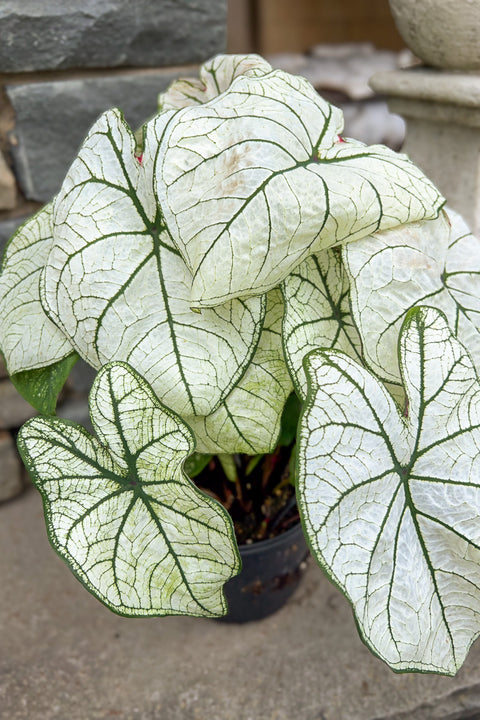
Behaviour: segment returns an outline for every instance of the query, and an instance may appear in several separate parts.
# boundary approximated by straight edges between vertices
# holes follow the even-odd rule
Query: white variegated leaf
[[[448,210],[448,215],[442,212],[439,218],[428,222],[408,225],[386,232],[376,234],[344,247],[343,258],[351,280],[351,300],[353,316],[361,336],[365,360],[380,377],[393,382],[399,382],[400,374],[396,350],[401,322],[407,310],[416,305],[428,305],[440,309],[447,317],[451,328],[471,354],[476,365],[480,367],[480,241],[472,235],[462,218],[454,211]]]
[[[152,121],[161,144],[157,158],[156,187],[172,237],[193,274],[192,305],[196,307],[213,306],[235,297],[247,297],[262,293],[276,286],[310,254],[404,223],[435,216],[443,200],[431,183],[408,159],[381,146],[368,147],[356,141],[340,142],[338,135],[343,126],[342,113],[321,98],[305,79],[276,70],[258,77],[237,76],[227,91],[203,105],[196,105],[160,116]]]
[[[301,422],[299,449],[299,500],[306,533],[317,560],[352,603],[362,637],[372,650],[395,670],[418,670],[454,674],[463,662],[471,644],[480,632],[480,385],[468,353],[451,332],[444,317],[437,309],[413,308],[407,316],[400,339],[400,362],[409,403],[407,417],[403,417],[378,379],[346,355],[332,351],[315,351],[305,360],[310,392]]]
[[[292,385],[282,352],[281,329],[283,310],[282,296],[278,290],[273,290],[267,296],[267,311],[262,332],[256,352],[244,376],[214,413],[204,418],[190,417],[184,418],[194,432],[198,451],[204,453],[237,453],[256,454],[272,452],[277,443],[282,412],[286,400],[292,390]]]
[[[7,246],[3,260],[0,278],[0,347],[5,359],[7,368],[10,374],[46,367],[61,360],[73,352],[72,345],[65,336],[46,315],[41,305],[39,291],[39,276],[45,264],[53,242],[52,231],[52,205],[48,204],[18,229]]]
[[[342,350],[355,359],[361,359],[361,350],[359,337],[350,315],[348,278],[337,250],[325,250],[308,258],[286,278],[281,287],[285,305],[283,324],[283,340],[285,357],[298,395],[305,398],[307,390],[302,358],[311,351],[318,348]]]
[[[183,461],[194,449],[193,437],[182,421],[158,402],[152,390],[138,374],[122,362],[104,366],[97,377],[90,395],[91,418],[99,441],[79,426],[57,418],[36,418],[22,426],[19,437],[19,446],[23,459],[43,497],[49,535],[53,546],[87,588],[113,611],[130,616],[181,614],[212,616],[225,614],[227,608],[221,586],[241,568],[230,517],[221,505],[198,490],[182,472]]]
[[[142,163],[135,156],[135,142],[131,132],[118,111],[108,111],[93,127],[70,170],[55,203],[54,214],[54,242],[43,277],[42,298],[45,308],[69,337],[80,355],[97,368],[112,360],[127,361],[148,380],[161,400],[180,415],[207,414],[215,410],[244,372],[257,344],[265,310],[265,299],[236,300],[196,314],[190,307],[191,274],[171,240],[152,190],[152,169],[156,146],[155,140],[147,131]]]
[[[227,55],[218,55],[200,67],[199,78],[183,78],[173,82],[165,93],[160,94],[158,99],[159,111],[175,110],[192,105],[205,103],[228,89],[235,78],[241,75],[252,76],[257,76],[266,74],[272,70],[271,64],[258,55],[254,54],[240,55],[231,54]]]

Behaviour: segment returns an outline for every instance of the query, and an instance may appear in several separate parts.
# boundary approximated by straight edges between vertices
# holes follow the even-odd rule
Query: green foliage
[[[281,430],[278,442],[279,446],[289,446],[294,440],[296,436],[299,417],[301,409],[301,404],[295,393],[291,393],[286,402],[282,413],[281,422]]]
[[[71,370],[80,357],[75,353],[72,354],[54,364],[44,368],[40,368],[11,374],[11,380],[18,391],[33,407],[41,413],[47,415],[51,415],[55,414],[56,407],[58,396],[66,381]]]
[[[211,454],[203,454],[194,452],[185,460],[184,467],[184,472],[188,477],[193,478],[200,474],[205,468],[209,463],[214,456]]]

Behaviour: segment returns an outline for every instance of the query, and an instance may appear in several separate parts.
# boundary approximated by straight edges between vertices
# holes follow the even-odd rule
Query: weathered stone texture
[[[474,234],[480,235],[480,75],[474,74],[448,73],[434,69],[418,68],[417,69],[380,73],[373,76],[371,82],[373,88],[388,97],[391,111],[399,114],[405,118],[407,125],[406,139],[403,149],[437,186],[446,199],[449,206],[458,211],[465,219]]]
[[[441,68],[465,71],[480,71],[480,46],[478,41],[480,32],[480,4],[474,0],[390,0],[390,5],[396,25],[405,42],[426,65]]]
[[[126,120],[134,130],[157,111],[157,95],[181,74],[196,74],[192,68],[175,68],[170,70],[145,71],[84,79],[76,79],[7,86],[7,93],[13,105],[16,116],[16,125],[12,139],[12,153],[19,182],[26,198],[46,203],[57,193],[68,169],[90,127],[102,112],[113,107],[119,107],[124,112]]]
[[[24,223],[28,217],[23,216],[17,218],[0,221],[0,258],[3,253],[5,247],[7,243],[10,238],[20,225]]]
[[[111,0],[84,0],[80,3],[76,0],[3,0],[0,4],[0,72],[17,72],[86,67],[93,68],[127,66],[165,66],[201,61],[225,49],[227,0]]]
[[[15,443],[10,433],[5,431],[0,431],[0,502],[11,499],[20,493],[23,488],[23,482],[22,478],[23,474],[22,468],[19,456],[15,446]]]
[[[15,179],[5,160],[3,153],[0,152],[0,210],[11,209],[15,207],[16,203],[16,186]]]

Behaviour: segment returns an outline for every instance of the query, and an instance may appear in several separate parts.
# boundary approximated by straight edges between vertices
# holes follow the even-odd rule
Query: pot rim
[[[238,546],[242,556],[246,556],[267,549],[267,550],[283,543],[289,538],[299,533],[303,538],[303,527],[300,518],[293,526],[284,532],[272,538],[269,538],[250,543],[245,543]]]

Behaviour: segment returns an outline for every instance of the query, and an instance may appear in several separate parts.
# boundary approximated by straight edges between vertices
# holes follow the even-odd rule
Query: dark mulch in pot
[[[295,495],[295,491],[291,476],[293,464],[291,460],[294,444],[278,447],[274,453],[260,456],[237,454],[232,456],[236,473],[236,479],[228,479],[218,458],[214,456],[202,472],[193,479],[198,487],[221,503],[229,512],[232,518],[238,543],[242,545],[274,537],[288,530],[299,518]]]

